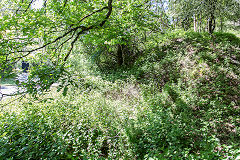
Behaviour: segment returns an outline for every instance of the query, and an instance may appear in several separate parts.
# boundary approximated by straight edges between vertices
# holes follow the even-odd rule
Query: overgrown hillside
[[[235,159],[240,158],[240,48],[240,39],[232,34],[224,33],[215,33],[212,37],[207,33],[184,32],[179,31],[153,37],[147,42],[144,53],[137,60],[132,67],[109,70],[109,65],[105,68],[100,68],[89,62],[87,58],[80,54],[72,59],[69,71],[77,80],[78,88],[72,86],[65,97],[53,87],[51,92],[40,96],[37,101],[28,96],[20,102],[16,101],[4,107],[0,114],[0,159],[202,159]]]

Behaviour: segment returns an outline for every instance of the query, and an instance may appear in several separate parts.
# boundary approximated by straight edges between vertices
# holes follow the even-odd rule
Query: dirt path
[[[0,93],[0,100],[2,97],[2,101],[3,100],[10,97],[10,96],[15,94],[15,92],[16,94],[18,90],[17,86],[1,86]]]
[[[1,99],[3,100],[7,98],[11,97],[11,95],[13,95],[17,93],[19,89],[18,88],[16,85],[0,85],[0,101]],[[28,78],[28,73],[21,73],[23,74],[19,74],[17,78],[18,81],[21,82],[26,82]]]

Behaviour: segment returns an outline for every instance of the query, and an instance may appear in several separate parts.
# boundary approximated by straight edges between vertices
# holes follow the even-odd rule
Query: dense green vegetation
[[[14,160],[23,159],[140,159],[190,159],[197,160],[240,159],[240,29],[240,2],[236,0],[123,0],[47,0],[42,1],[28,0],[2,0],[0,4],[0,133],[0,159]],[[21,61],[30,62],[28,73],[22,73]],[[9,95],[1,91],[7,90],[9,83],[14,90],[18,86],[18,92]]]
[[[240,124],[240,85],[239,55],[240,39],[232,34],[222,33],[214,33],[215,41],[214,45],[208,33],[201,33],[177,31],[156,37],[156,43],[151,45],[154,49],[141,57],[132,67],[108,70],[104,68],[100,68],[92,63],[90,58],[76,52],[79,56],[72,57],[69,72],[74,73],[80,77],[78,84],[79,88],[71,87],[65,97],[54,89],[46,95],[40,96],[38,100],[28,99],[13,103],[4,108],[1,113],[0,147],[1,159],[11,158],[16,159],[137,159],[232,159],[239,158]]]

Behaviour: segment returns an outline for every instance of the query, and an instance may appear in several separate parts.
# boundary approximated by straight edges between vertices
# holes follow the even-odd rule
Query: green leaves
[[[63,96],[65,96],[67,95],[68,87],[69,86],[65,86],[63,90],[63,94],[62,92]]]

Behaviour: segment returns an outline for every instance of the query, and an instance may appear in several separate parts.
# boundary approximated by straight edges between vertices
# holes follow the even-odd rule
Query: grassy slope
[[[64,97],[53,91],[47,95],[41,97],[44,101],[35,104],[26,100],[7,106],[0,114],[0,158],[5,158],[23,159],[32,158],[36,159],[54,157],[58,159],[77,159],[81,158],[106,159],[147,159],[151,157],[158,159],[193,159],[217,159],[236,158],[240,153],[238,149],[240,145],[240,68],[240,39],[230,34],[216,33],[214,43],[208,34],[200,33],[175,32],[163,36],[155,37],[156,42],[147,44],[149,49],[144,56],[140,58],[133,68],[124,71],[120,70],[105,74],[101,73],[96,76],[96,69],[81,57],[72,62],[72,72],[76,72],[79,77],[80,88],[70,90],[68,95]],[[47,101],[46,97],[55,99]]]

